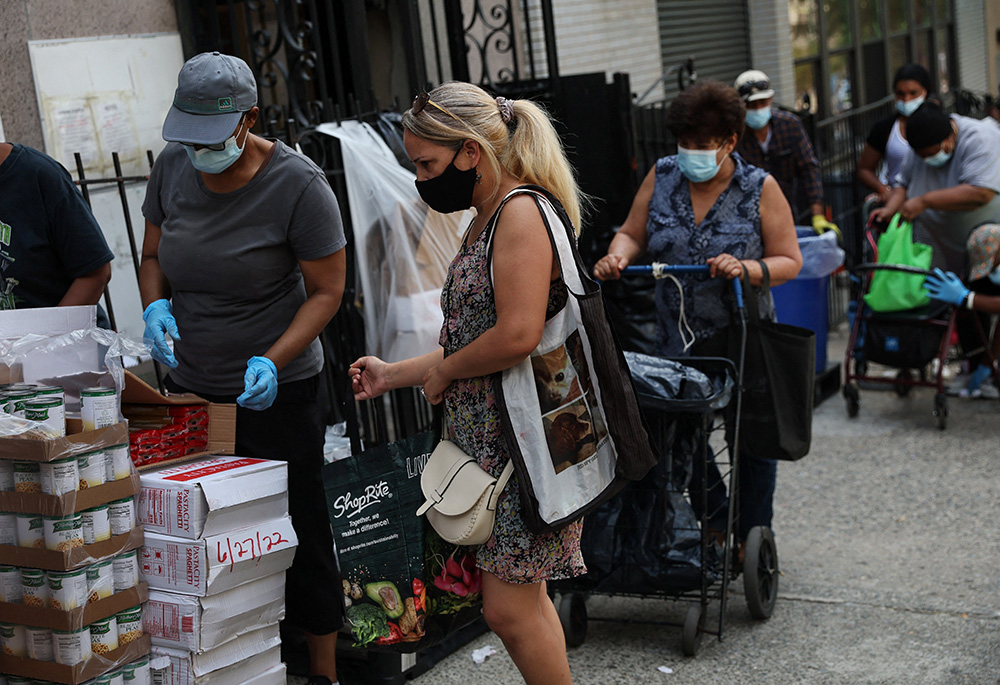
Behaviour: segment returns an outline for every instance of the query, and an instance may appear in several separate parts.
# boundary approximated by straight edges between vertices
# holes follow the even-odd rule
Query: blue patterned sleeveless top
[[[727,253],[739,259],[757,259],[763,256],[760,216],[761,191],[767,172],[751,165],[733,153],[736,168],[730,184],[720,195],[700,224],[695,225],[688,181],[679,170],[675,156],[661,158],[656,164],[654,189],[649,208],[647,253],[653,261],[671,264],[704,265],[708,258]],[[698,274],[678,277],[684,290],[683,306],[687,321],[695,336],[696,344],[707,340],[729,325],[734,309],[733,287],[727,279]],[[676,285],[669,279],[657,280],[655,296],[657,319],[657,354],[665,356],[682,356],[684,346],[678,326],[681,310],[681,297]],[[774,318],[771,299],[760,296],[761,317]]]

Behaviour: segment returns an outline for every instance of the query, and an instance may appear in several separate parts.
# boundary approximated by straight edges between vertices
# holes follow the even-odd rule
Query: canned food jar
[[[19,567],[7,565],[0,565],[0,601],[13,604],[18,604],[22,603],[21,576]]]
[[[36,394],[33,398],[26,401],[24,405],[25,418],[46,425],[56,437],[66,436],[65,411],[62,398],[55,396],[40,397]]]
[[[76,491],[79,487],[79,475],[77,457],[71,457],[48,462],[39,463],[41,492],[58,496],[70,492]]]
[[[78,455],[77,460],[79,479],[79,489],[82,490],[103,485],[106,481],[106,454],[103,449]]]
[[[21,418],[25,418],[25,402],[35,397],[35,393],[33,389],[7,390],[7,413]]]
[[[0,512],[0,545],[17,545],[17,517],[15,513],[11,512]]]
[[[21,568],[20,570],[22,597],[22,604],[29,606],[44,607],[48,605],[49,593],[46,577],[46,572],[40,569],[28,568]]]
[[[4,655],[9,656],[26,657],[27,653],[25,637],[25,627],[21,625],[9,623],[0,623],[0,650]]]
[[[25,627],[25,639],[28,658],[50,662],[54,661],[54,654],[52,634],[52,630],[47,628],[33,627]]]
[[[122,499],[113,501],[108,504],[110,521],[111,532],[112,536],[127,533],[136,525],[136,521],[135,502],[133,497],[128,497]]]
[[[35,681],[33,679],[21,676],[11,675],[6,676],[8,685],[35,685]]]
[[[9,492],[14,491],[14,462],[7,459],[0,459],[0,491],[5,492]]]
[[[15,461],[13,464],[13,469],[14,491],[28,493],[41,493],[41,487],[39,463],[32,461]]]
[[[120,592],[136,586],[139,582],[139,567],[137,550],[131,550],[113,558],[113,586],[114,592]]]
[[[111,523],[108,505],[101,505],[81,512],[84,544],[91,544],[110,539],[111,535]]]
[[[93,653],[99,656],[105,656],[110,652],[119,647],[117,618],[115,616],[111,616],[91,623],[90,628],[91,649]]]
[[[124,669],[118,669],[107,674],[109,680],[107,681],[108,685],[124,685]]]
[[[113,560],[107,560],[92,565],[86,568],[88,592],[88,603],[92,603],[111,596],[114,591],[114,583]]]
[[[67,631],[53,630],[53,640],[55,661],[60,664],[72,666],[90,659],[92,655],[89,628],[85,627],[79,629]]]
[[[46,549],[53,551],[67,551],[74,548],[83,546],[82,517],[80,513],[63,516],[43,517],[44,536]]]
[[[47,575],[49,590],[49,606],[54,609],[65,611],[70,611],[78,607],[86,605],[88,594],[86,569],[79,569],[65,572],[49,571]]]
[[[150,662],[149,656],[145,656],[124,666],[125,679],[125,685],[152,685]]]
[[[40,549],[45,547],[44,534],[43,517],[39,514],[30,514],[18,513],[16,516],[16,521],[17,543],[19,547],[35,548]]]
[[[118,397],[116,388],[92,387],[80,390],[81,416],[84,431],[90,431],[113,425],[118,422]]]
[[[118,444],[110,447],[106,449],[106,482],[110,482],[127,478],[130,476],[132,469],[132,463],[130,455],[130,448],[129,444]]]
[[[65,393],[63,387],[50,385],[37,385],[33,389],[38,397],[57,397],[60,399],[65,400]]]
[[[115,615],[118,627],[118,642],[121,647],[140,638],[143,634],[143,628],[142,607],[139,605],[122,611]]]

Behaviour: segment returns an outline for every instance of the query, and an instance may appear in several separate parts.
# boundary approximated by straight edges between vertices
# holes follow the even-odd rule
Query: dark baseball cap
[[[223,142],[231,136],[243,114],[257,105],[257,85],[251,69],[242,59],[217,52],[207,52],[194,56],[184,64],[178,76],[178,82],[173,104],[167,114],[162,130],[162,138],[167,141],[212,145]]]

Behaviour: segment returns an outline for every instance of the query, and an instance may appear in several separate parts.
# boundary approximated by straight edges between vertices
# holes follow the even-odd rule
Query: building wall
[[[982,92],[994,89],[988,81],[987,59],[988,55],[986,17],[986,0],[957,0],[954,5],[955,17],[955,40],[960,88]],[[987,0],[995,4],[997,0]]]
[[[656,0],[553,0],[552,4],[557,42],[559,71],[562,75],[603,72],[610,76],[616,72],[628,72],[633,93],[643,93],[660,78],[661,72],[660,41]],[[533,33],[530,40],[535,48],[535,62],[540,72],[545,70],[544,38],[538,0],[532,0],[529,4],[529,16]],[[646,99],[652,101],[662,97],[662,91],[658,86]]]
[[[748,0],[749,36],[752,68],[761,70],[768,74],[772,87],[776,91],[775,102],[790,107],[795,103],[795,90],[794,73],[790,34],[788,0]]]
[[[28,41],[166,32],[178,31],[174,0],[15,0],[1,0],[0,8],[0,115],[6,140],[44,149],[42,130],[28,49]]]

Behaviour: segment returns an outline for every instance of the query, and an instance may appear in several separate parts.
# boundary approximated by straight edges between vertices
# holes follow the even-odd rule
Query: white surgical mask
[[[238,145],[237,138],[240,128],[234,134],[224,142],[224,150],[213,150],[206,148],[196,149],[191,146],[184,146],[192,164],[197,170],[210,174],[222,173],[238,160],[244,151],[246,144],[246,138],[242,147]]]
[[[923,161],[928,165],[935,168],[941,167],[949,161],[952,155],[952,152],[946,152],[942,147],[938,152],[931,156],[923,159]]]
[[[751,128],[755,130],[763,129],[771,119],[772,113],[770,106],[757,109],[748,109],[746,113],[746,124]]]
[[[996,285],[1000,286],[1000,265],[997,265],[988,275],[989,280]]]
[[[678,146],[677,160],[678,166],[683,175],[691,182],[704,182],[713,178],[718,174],[722,163],[717,161],[717,154],[722,148],[714,150],[705,150],[689,149]]]
[[[915,98],[908,101],[896,100],[896,108],[899,113],[904,116],[909,117],[926,101],[924,95],[919,97]]]

